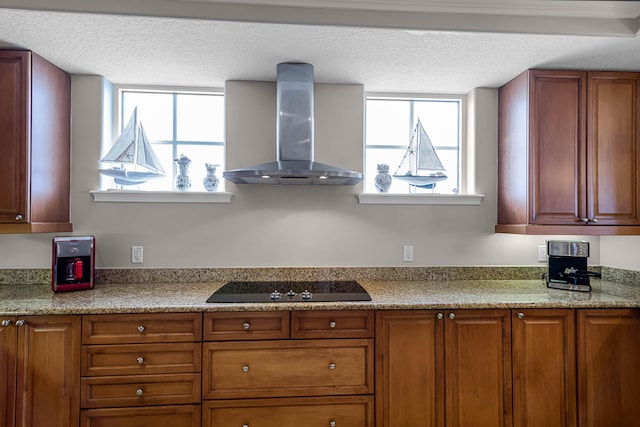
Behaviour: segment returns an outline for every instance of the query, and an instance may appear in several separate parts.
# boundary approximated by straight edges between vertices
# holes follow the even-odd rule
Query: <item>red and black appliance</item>
[[[81,290],[84,289],[92,289],[94,285],[95,238],[92,236],[69,236],[67,237],[54,237],[52,243],[53,247],[52,256],[52,290],[55,292]]]

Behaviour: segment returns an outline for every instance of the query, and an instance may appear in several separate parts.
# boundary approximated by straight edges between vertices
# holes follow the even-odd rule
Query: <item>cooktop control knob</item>
[[[270,295],[270,299],[274,301],[276,301],[280,299],[282,294],[277,290],[274,290]]]
[[[312,293],[307,290],[306,290],[301,293],[301,298],[306,301],[310,300],[312,297]]]

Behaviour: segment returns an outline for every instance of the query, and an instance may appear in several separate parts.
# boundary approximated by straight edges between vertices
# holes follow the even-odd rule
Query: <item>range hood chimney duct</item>
[[[335,185],[354,185],[362,181],[362,173],[338,168],[320,163],[314,162],[314,83],[313,68],[312,64],[296,63],[279,63],[277,67],[277,161],[262,164],[251,167],[231,170],[223,173],[224,178],[236,184],[312,184]]]

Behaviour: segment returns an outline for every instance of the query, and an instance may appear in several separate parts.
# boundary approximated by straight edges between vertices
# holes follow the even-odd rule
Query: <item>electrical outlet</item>
[[[403,261],[408,262],[413,262],[413,246],[411,245],[406,245],[404,246],[403,247]]]
[[[546,262],[547,258],[547,249],[546,245],[539,245],[537,249],[538,249],[538,261],[541,262]]]
[[[132,246],[131,249],[131,262],[134,263],[143,263],[143,246]]]

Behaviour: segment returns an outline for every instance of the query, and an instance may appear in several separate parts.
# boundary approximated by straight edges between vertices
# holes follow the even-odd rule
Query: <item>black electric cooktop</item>
[[[207,299],[207,303],[235,303],[314,302],[355,301],[371,301],[370,297],[366,290],[356,281],[306,281],[302,282],[288,281],[234,281],[224,285]]]

